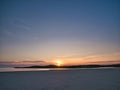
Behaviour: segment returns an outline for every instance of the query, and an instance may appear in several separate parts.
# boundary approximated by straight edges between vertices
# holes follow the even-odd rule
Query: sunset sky
[[[120,63],[120,6],[120,0],[0,0],[0,57],[0,66],[8,66],[31,65],[41,65],[52,64],[56,61],[61,61],[63,65],[84,64],[103,64]]]

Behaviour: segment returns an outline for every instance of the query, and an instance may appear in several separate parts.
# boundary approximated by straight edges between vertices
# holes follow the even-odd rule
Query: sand
[[[42,71],[28,71],[10,72],[0,72],[0,90],[120,90],[120,69],[116,68],[117,69],[89,69],[71,70],[60,70]]]

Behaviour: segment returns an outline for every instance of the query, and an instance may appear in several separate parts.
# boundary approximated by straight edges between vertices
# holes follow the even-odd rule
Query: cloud
[[[31,64],[35,65],[36,63],[36,65],[41,64],[45,64],[46,62],[47,61],[37,60],[35,61],[0,61],[0,65],[33,65]]]
[[[119,63],[120,65],[120,60],[109,60],[105,61],[101,60],[102,61],[92,61],[88,63],[97,64],[114,64],[115,62],[115,64]]]
[[[85,61],[93,59],[98,59],[98,60],[102,58],[107,58],[105,59],[109,58],[119,58],[120,60],[120,52],[114,52],[116,53],[111,53],[103,54],[105,53],[98,54],[84,55],[76,54],[67,56],[63,56],[53,57],[54,58],[69,59],[73,59],[77,58],[81,60],[87,60]],[[113,60],[115,59],[111,59]]]
[[[15,26],[20,29],[23,30],[30,31],[31,29],[31,27],[27,24],[25,20],[21,18],[15,18],[11,20],[11,24],[14,26]]]

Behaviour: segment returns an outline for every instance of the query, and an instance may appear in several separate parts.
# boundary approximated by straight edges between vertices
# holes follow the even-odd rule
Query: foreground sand
[[[80,70],[68,70],[50,71],[37,71],[19,72],[1,72],[0,75],[0,90],[120,90],[120,69],[84,69]]]

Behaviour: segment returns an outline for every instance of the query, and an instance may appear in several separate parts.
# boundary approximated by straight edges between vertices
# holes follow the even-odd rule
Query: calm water
[[[73,70],[86,69],[106,69],[102,67],[99,68],[43,68],[45,69],[41,68],[0,68],[0,72],[10,72],[23,71],[43,71],[56,70]],[[106,67],[109,68],[114,68],[112,67]]]
[[[41,68],[0,68],[0,72],[9,72],[22,71],[42,71],[55,70],[69,70],[66,68],[43,68],[45,69]]]

